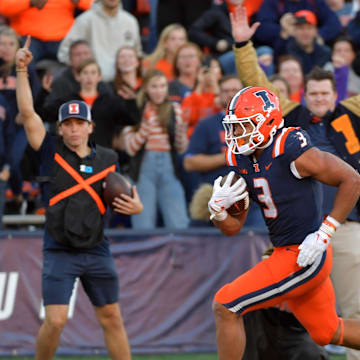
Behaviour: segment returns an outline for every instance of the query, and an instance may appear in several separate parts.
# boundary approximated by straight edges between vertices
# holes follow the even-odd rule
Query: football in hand
[[[132,197],[133,196],[132,192],[132,188],[130,183],[125,177],[120,174],[116,172],[109,172],[105,179],[103,183],[103,196],[106,203],[113,209],[113,202],[115,197],[119,197],[122,193]]]
[[[248,194],[245,198],[236,202],[226,210],[229,214],[233,216],[237,216],[241,214],[243,212],[248,209],[249,204],[250,200]],[[241,178],[242,177],[235,173],[232,180],[231,185],[233,185],[237,180]],[[222,179],[220,183],[222,187],[226,180],[228,175],[225,175]]]

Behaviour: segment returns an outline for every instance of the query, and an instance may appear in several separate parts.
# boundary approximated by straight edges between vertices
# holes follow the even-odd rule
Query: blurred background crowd
[[[32,35],[31,48],[34,58],[29,74],[36,112],[41,116],[49,132],[55,133],[59,106],[70,99],[84,100],[90,107],[96,127],[93,139],[97,144],[114,149],[118,152],[120,170],[136,184],[144,205],[143,213],[129,218],[108,214],[107,226],[141,229],[160,227],[179,228],[202,225],[209,225],[207,203],[213,181],[220,175],[226,175],[224,130],[221,123],[226,104],[242,86],[235,67],[230,14],[239,3],[245,5],[250,24],[258,20],[261,24],[252,40],[255,45],[259,64],[269,79],[279,90],[282,96],[306,105],[304,101],[304,78],[316,65],[334,73],[339,102],[360,92],[360,0],[96,0],[0,0],[0,214],[44,214],[42,184],[49,179],[41,178],[36,159],[37,154],[30,149],[17,109],[15,91],[16,81],[15,54],[27,35]],[[252,204],[247,222],[249,226],[263,227],[264,223],[258,206]]]

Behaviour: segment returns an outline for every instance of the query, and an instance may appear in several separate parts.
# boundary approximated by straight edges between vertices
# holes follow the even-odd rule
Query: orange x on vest
[[[56,153],[54,158],[57,163],[71,176],[78,182],[78,184],[61,192],[50,199],[49,204],[51,207],[60,201],[82,190],[86,190],[93,199],[97,205],[101,214],[103,215],[106,209],[100,197],[90,185],[106,177],[108,173],[116,170],[116,166],[115,164],[107,168],[85,180],[81,176],[78,172],[57,153]]]

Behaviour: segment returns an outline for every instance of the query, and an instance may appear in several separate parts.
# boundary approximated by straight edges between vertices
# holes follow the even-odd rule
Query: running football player
[[[215,180],[213,193],[208,205],[212,221],[225,235],[234,235],[240,231],[246,218],[247,210],[237,217],[232,216],[225,211],[236,201],[246,196],[248,192],[251,199],[260,205],[269,231],[270,239],[275,248],[273,254],[242,275],[220,289],[215,296],[213,307],[216,323],[219,360],[241,360],[245,348],[246,338],[242,316],[250,311],[273,306],[286,301],[291,310],[317,344],[339,344],[360,350],[360,320],[341,319],[336,313],[334,292],[329,276],[332,264],[331,237],[357,202],[360,192],[360,176],[354,169],[332,154],[321,151],[313,146],[307,133],[299,128],[284,128],[282,115],[278,97],[268,89],[261,87],[249,87],[241,90],[230,101],[223,122],[228,150],[226,155],[228,165],[236,167],[238,174],[244,177],[231,185],[232,175],[220,186],[221,177]],[[325,219],[321,218],[319,181],[338,188],[333,208]],[[246,186],[240,185],[245,180]]]

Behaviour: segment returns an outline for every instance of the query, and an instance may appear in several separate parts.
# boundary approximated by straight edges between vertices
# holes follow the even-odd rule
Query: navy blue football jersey
[[[267,226],[269,230],[270,239],[274,246],[280,246],[300,244],[308,234],[317,231],[322,221],[321,208],[321,187],[317,181],[309,177],[301,179],[292,162],[313,146],[307,133],[299,128],[283,128],[276,133],[272,144],[265,149],[258,159],[252,156],[235,155],[227,151],[227,163],[231,166],[236,166],[236,170],[246,181],[251,199],[260,205]]]

